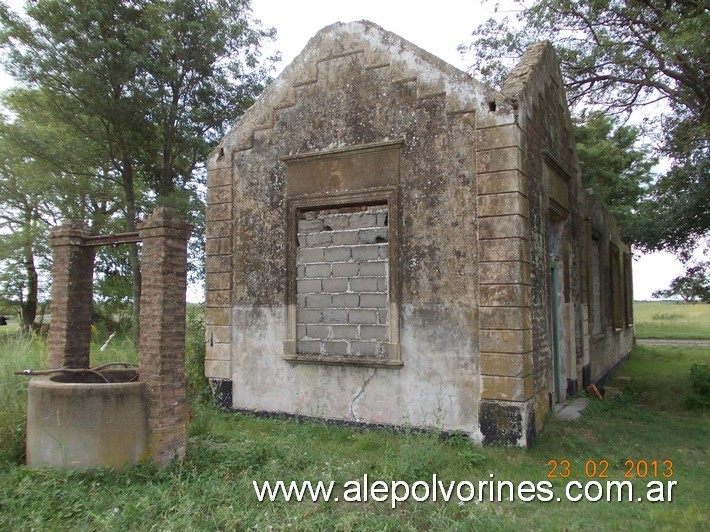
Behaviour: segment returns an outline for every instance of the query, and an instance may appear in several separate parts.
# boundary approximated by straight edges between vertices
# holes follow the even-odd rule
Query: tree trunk
[[[178,88],[173,87],[173,94],[170,111],[169,115],[163,127],[164,138],[163,143],[163,157],[159,187],[159,195],[165,198],[169,197],[173,190],[173,154],[175,134],[175,129],[177,122],[177,117],[179,110],[180,93]]]
[[[133,305],[132,322],[133,342],[137,349],[138,345],[140,326],[140,310],[141,288],[141,281],[142,283],[140,261],[137,244],[129,244],[129,255],[132,272],[132,289]]]
[[[38,294],[38,275],[36,270],[32,245],[33,241],[32,230],[35,220],[33,220],[33,206],[26,203],[23,207],[24,212],[23,237],[23,265],[25,269],[26,294],[22,294],[21,305],[21,329],[26,332],[30,332],[36,318]]]
[[[133,301],[132,324],[132,336],[135,347],[138,347],[140,323],[141,274],[140,261],[137,244],[129,244],[129,257],[131,266],[132,278],[132,295]],[[136,203],[133,179],[133,170],[132,163],[129,158],[124,158],[124,166],[122,174],[122,183],[126,199],[126,214],[127,224],[126,228],[128,232],[135,232],[137,216]]]
[[[22,318],[22,323],[21,325],[23,330],[29,332],[36,318],[38,297],[38,277],[34,261],[31,245],[26,245],[24,262],[26,279],[26,295],[23,299],[21,306]]]

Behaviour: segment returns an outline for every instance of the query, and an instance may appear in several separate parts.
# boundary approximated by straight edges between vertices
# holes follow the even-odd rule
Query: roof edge
[[[319,70],[324,62],[347,56],[360,54],[363,68],[389,68],[388,75],[391,83],[416,82],[417,98],[424,98],[436,95],[446,97],[446,113],[464,113],[469,112],[485,114],[489,112],[489,102],[503,99],[499,92],[431,53],[370,21],[362,20],[348,23],[336,22],[321,29],[312,37],[300,53],[262,93],[225,136],[209,157],[210,162],[220,150],[245,150],[253,146],[254,131],[272,128],[281,110],[296,105],[299,87],[318,82]]]
[[[561,82],[562,78],[554,49],[550,41],[545,40],[534,43],[528,46],[518,63],[511,72],[504,82],[501,92],[506,98],[513,103],[517,103],[521,101],[525,92],[532,82],[534,77],[539,73],[543,64],[549,62],[554,64],[554,69],[558,74],[559,81]]]

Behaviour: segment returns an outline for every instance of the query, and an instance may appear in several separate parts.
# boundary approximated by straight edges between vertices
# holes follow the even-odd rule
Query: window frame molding
[[[286,199],[286,244],[285,248],[287,277],[286,292],[287,323],[283,354],[283,359],[293,363],[328,365],[400,368],[404,365],[401,355],[400,332],[400,310],[401,294],[399,278],[399,186],[386,186],[382,187],[343,192],[307,194]],[[310,210],[338,208],[358,205],[386,205],[388,216],[388,339],[386,345],[386,358],[354,356],[300,354],[297,351],[297,282],[298,220],[301,213]]]

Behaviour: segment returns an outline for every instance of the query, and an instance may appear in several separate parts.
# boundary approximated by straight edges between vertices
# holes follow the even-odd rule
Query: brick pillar
[[[534,433],[531,290],[529,255],[528,185],[525,173],[523,132],[516,123],[478,130],[477,135],[479,246],[479,302],[481,393],[479,412],[479,424],[486,443],[502,443],[523,446],[530,446]]]
[[[187,241],[191,228],[181,220],[172,209],[158,208],[137,227],[143,243],[142,260],[142,280],[139,347],[140,359],[139,373],[148,393],[149,452],[151,459],[161,466],[167,465],[173,458],[182,458],[185,454],[187,439],[186,429],[188,412],[187,389],[184,364],[186,288],[187,280]]]
[[[53,254],[52,279],[51,325],[48,344],[49,356],[48,364],[52,368],[62,367],[77,368],[89,368],[92,313],[94,248],[82,247],[83,238],[89,235],[84,228],[83,222],[75,220],[67,220],[50,234],[50,243]]]

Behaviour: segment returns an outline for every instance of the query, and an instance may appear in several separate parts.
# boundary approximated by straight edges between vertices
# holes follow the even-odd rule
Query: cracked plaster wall
[[[551,374],[549,256],[549,191],[544,187],[543,162],[550,161],[572,177],[568,201],[572,214],[565,225],[565,267],[560,287],[563,311],[569,326],[563,336],[570,354],[569,377],[578,378],[591,356],[604,361],[592,366],[599,375],[626,352],[633,330],[613,336],[609,331],[590,348],[586,265],[591,228],[584,221],[587,200],[582,190],[563,92],[559,85],[559,70],[549,44],[534,45],[499,94],[412,44],[368,22],[332,25],[320,31],[290,66],[265,91],[210,156],[208,163],[207,226],[207,341],[206,374],[215,384],[232,382],[231,408],[288,413],[354,421],[436,427],[467,432],[480,441],[529,445],[548,408]],[[396,285],[401,366],[309,364],[283,358],[290,316],[297,311],[289,307],[287,242],[288,174],[285,158],[398,142],[397,218],[388,220],[399,236]],[[334,164],[330,178],[318,176],[326,194],[364,191],[344,180]],[[366,187],[379,186],[370,175]]]
[[[223,268],[229,260],[229,272],[208,274],[208,377],[233,380],[232,406],[238,409],[286,412],[348,420],[441,427],[476,434],[479,390],[476,278],[475,127],[480,118],[489,119],[488,102],[495,94],[457,69],[369,23],[332,26],[321,31],[211,155],[208,185],[217,192],[210,198],[225,205],[224,225],[212,222],[213,238],[208,234],[208,267]],[[399,225],[399,308],[402,367],[365,367],[293,363],[283,359],[288,311],[286,304],[286,167],[283,157],[377,143],[401,140],[399,176],[399,219],[388,221]],[[210,284],[210,279],[222,279],[223,285]],[[211,330],[221,333],[219,343]]]

